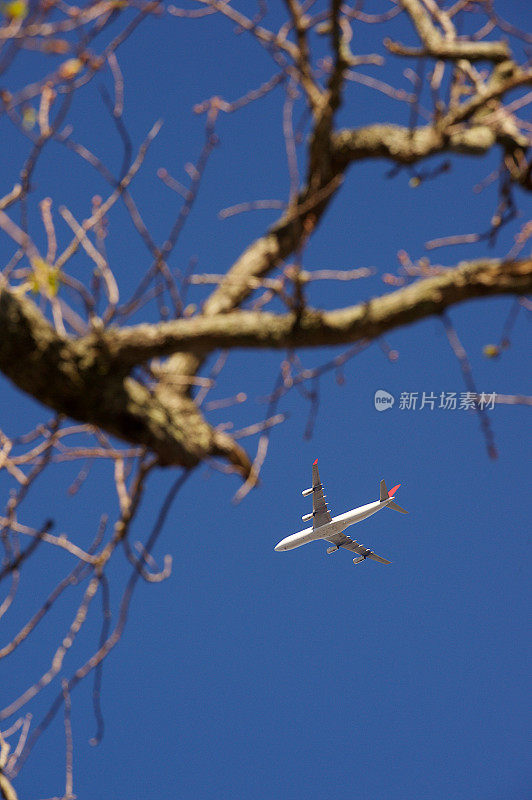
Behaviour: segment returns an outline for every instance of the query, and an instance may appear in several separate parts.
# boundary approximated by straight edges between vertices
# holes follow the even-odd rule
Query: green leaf
[[[26,0],[11,0],[2,5],[2,12],[9,20],[23,20],[28,14],[28,6]]]
[[[55,297],[59,291],[60,283],[60,270],[40,257],[37,257],[31,260],[33,271],[29,281],[31,291],[35,294],[43,294],[48,297]]]

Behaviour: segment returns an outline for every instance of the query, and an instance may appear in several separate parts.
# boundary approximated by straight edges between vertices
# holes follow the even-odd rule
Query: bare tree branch
[[[454,28],[447,14],[436,7],[440,18],[446,18],[447,26],[446,35],[442,35],[434,25],[426,8],[419,0],[399,0],[400,5],[406,10],[424,46],[422,50],[406,47],[387,39],[384,45],[393,53],[401,55],[416,56],[428,55],[434,58],[443,59],[466,59],[470,61],[489,60],[497,62],[507,59],[510,53],[507,43],[503,41],[476,42],[469,39],[465,40],[457,40]]]
[[[452,305],[476,298],[504,294],[524,294],[532,290],[532,259],[508,262],[495,258],[462,263],[453,268],[441,269],[441,274],[420,280],[409,286],[354,306],[329,311],[307,308],[299,315],[295,313],[280,315],[265,312],[239,311],[207,317],[201,316],[160,324],[156,326],[142,325],[106,331],[104,338],[106,351],[121,364],[134,364],[151,357],[167,355],[176,349],[205,352],[221,348],[244,347],[281,349],[286,348],[328,346],[375,338],[393,329],[441,312]]]

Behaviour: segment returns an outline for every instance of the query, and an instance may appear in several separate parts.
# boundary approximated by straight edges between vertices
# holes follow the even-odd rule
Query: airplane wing
[[[391,562],[380,556],[343,533],[338,533],[326,538],[328,539],[325,540],[338,547],[342,547],[358,554],[384,564],[390,564]]]
[[[321,483],[316,459],[312,468],[312,481],[313,513],[313,527],[314,529],[326,524],[331,521],[331,516],[326,502],[322,484]]]

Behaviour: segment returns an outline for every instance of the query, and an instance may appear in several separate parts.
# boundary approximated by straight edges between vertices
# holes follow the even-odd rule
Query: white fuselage
[[[370,516],[388,505],[393,501],[393,497],[388,497],[386,500],[373,502],[344,513],[335,517],[328,523],[318,528],[309,528],[289,536],[283,539],[276,545],[275,550],[280,551],[289,550],[318,539],[326,539],[331,536],[342,532],[348,527]]]

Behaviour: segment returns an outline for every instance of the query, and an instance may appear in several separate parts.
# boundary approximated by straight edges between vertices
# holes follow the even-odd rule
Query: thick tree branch
[[[18,797],[12,785],[4,773],[0,771],[0,796],[5,800],[18,800]]]
[[[77,339],[59,336],[30,299],[4,285],[0,286],[0,369],[21,389],[56,411],[81,421],[93,424],[126,441],[146,446],[158,455],[161,463],[192,467],[211,455],[225,458],[243,475],[248,475],[251,466],[247,455],[231,437],[212,428],[204,419],[191,398],[163,381],[152,390],[129,375],[132,368],[153,358],[186,352],[194,359],[203,359],[207,353],[220,348],[286,348],[337,345],[364,339],[373,339],[393,329],[441,312],[453,305],[470,299],[501,294],[522,294],[532,291],[532,258],[517,261],[485,260],[463,263],[434,277],[422,279],[407,287],[354,306],[330,311],[306,309],[300,314],[278,315],[264,312],[238,311],[121,328],[102,329]]]
[[[385,45],[391,52],[401,55],[414,56],[428,56],[439,59],[465,59],[472,61],[484,60],[498,62],[510,58],[510,49],[505,41],[475,41],[471,39],[459,40],[455,38],[454,27],[446,13],[438,9],[439,13],[443,16],[448,28],[447,35],[443,36],[434,25],[427,10],[419,0],[400,0],[400,3],[407,12],[424,46],[423,50],[409,48],[389,40],[385,40]]]
[[[191,399],[177,392],[168,397],[155,393],[129,375],[131,364],[111,361],[104,346],[93,346],[100,334],[88,338],[74,339],[59,336],[32,301],[0,284],[0,369],[20,388],[42,403],[59,412],[81,421],[97,425],[121,439],[146,446],[159,456],[161,464],[180,465],[191,468],[209,456],[218,456],[228,459],[243,476],[248,474],[250,463],[245,451],[227,435],[213,429],[205,420]]]
[[[344,70],[348,63],[342,54],[342,42],[338,24],[339,2],[332,2],[332,34],[335,63],[328,89],[318,107],[313,108],[314,124],[309,143],[309,164],[306,184],[295,201],[277,223],[247,248],[228,271],[225,278],[202,306],[202,316],[211,317],[234,310],[251,294],[253,279],[264,277],[291,254],[298,251],[314,230],[343,180],[344,174],[351,162],[375,158],[384,158],[399,164],[413,164],[436,154],[451,152],[472,155],[484,155],[496,144],[500,144],[518,166],[512,173],[512,179],[527,189],[532,189],[531,173],[523,152],[530,142],[508,119],[497,122],[486,118],[505,93],[517,87],[532,83],[532,70],[523,70],[510,59],[508,48],[504,45],[504,60],[500,63],[503,51],[496,50],[499,43],[488,43],[494,49],[491,59],[497,63],[485,85],[467,101],[438,118],[432,124],[411,129],[394,125],[377,124],[358,129],[334,131],[334,115],[342,100],[341,91]],[[161,387],[175,380],[175,374],[192,376],[197,373],[203,361],[201,353],[175,353],[159,370],[158,376]],[[431,42],[437,36],[444,41],[422,8],[428,20]],[[483,43],[470,42],[475,48]],[[417,0],[413,0],[413,8],[419,6]]]
[[[527,137],[515,131],[511,137],[506,127],[484,122],[483,107],[517,86],[532,84],[532,70],[522,70],[512,62],[506,62],[495,69],[481,96],[476,95],[461,106],[446,115],[440,124],[421,126],[413,129],[389,124],[376,124],[357,129],[346,129],[333,133],[328,128],[324,137],[318,125],[312,137],[307,188],[303,190],[296,204],[263,236],[253,242],[242,254],[228,271],[225,278],[204,304],[203,313],[209,316],[234,309],[251,294],[250,279],[263,277],[299,247],[304,239],[317,225],[328,204],[342,183],[343,174],[351,162],[375,158],[384,158],[400,164],[413,164],[436,154],[451,152],[469,155],[484,155],[497,143],[507,148],[526,148],[530,143]],[[523,174],[522,186],[532,188],[528,177]]]
[[[342,165],[367,159],[384,159],[400,164],[411,165],[436,154],[453,153],[474,156],[485,155],[498,141],[506,147],[509,139],[508,135],[501,131],[500,135],[489,125],[475,124],[457,129],[450,135],[429,125],[412,129],[390,124],[376,124],[357,129],[344,129],[333,135],[333,146],[337,160]],[[532,189],[529,169],[516,173],[519,184],[526,189]],[[514,147],[510,147],[510,151],[523,150],[527,145],[527,139],[516,132],[514,139]]]
[[[447,137],[431,125],[422,126],[413,129],[391,124],[375,124],[356,129],[346,129],[338,131],[333,137],[333,147],[338,161],[345,166],[349,163],[374,158],[383,158],[401,164],[413,164],[434,154],[452,152],[473,155],[482,155],[489,151],[496,142],[496,135],[492,128],[482,125],[465,128]]]
[[[349,163],[372,158],[384,158],[400,164],[413,164],[432,155],[450,152],[469,155],[485,155],[496,143],[508,150],[524,149],[530,145],[530,139],[519,132],[516,126],[505,124],[494,124],[492,103],[497,101],[507,92],[519,86],[532,85],[532,69],[523,70],[509,60],[497,66],[485,87],[466,102],[450,110],[434,123],[413,128],[389,124],[375,124],[356,129],[346,129],[336,132],[332,138],[332,150],[339,169],[344,170]],[[523,177],[522,185],[529,190],[532,186]]]
[[[439,313],[458,303],[476,298],[505,294],[525,294],[532,291],[532,259],[507,262],[495,259],[465,262],[434,277],[420,279],[407,287],[353,306],[329,311],[306,309],[300,316],[295,313],[280,315],[266,312],[238,311],[207,317],[202,316],[151,325],[141,325],[106,331],[102,341],[112,361],[132,366],[153,357],[169,355],[176,350],[203,353],[222,348],[283,348],[329,346],[376,338],[393,329]]]

